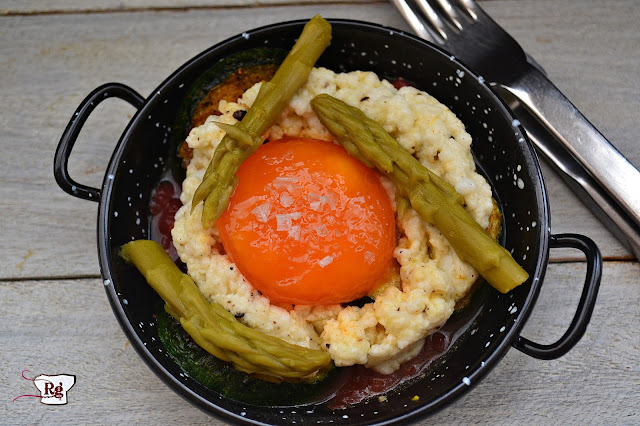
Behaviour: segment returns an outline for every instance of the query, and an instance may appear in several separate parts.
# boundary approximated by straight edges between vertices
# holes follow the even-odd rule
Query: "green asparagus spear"
[[[295,93],[306,81],[316,61],[330,43],[331,37],[331,25],[317,14],[305,26],[298,40],[283,62],[270,82],[263,83],[254,103],[242,120],[234,125],[239,131],[229,132],[226,128],[227,133],[215,150],[213,158],[206,171],[202,182],[195,192],[192,202],[192,211],[203,200],[204,204],[201,220],[206,229],[224,213],[237,182],[236,173],[242,162],[257,150],[262,143],[262,136],[276,121]]]
[[[362,158],[388,176],[396,185],[401,196],[407,199],[415,211],[426,221],[436,226],[448,240],[460,258],[470,264],[495,288],[504,294],[527,280],[529,274],[517,264],[508,251],[495,242],[488,234],[467,212],[463,207],[463,198],[452,186],[425,167],[388,134],[380,124],[366,116],[362,111],[326,94],[320,94],[311,101],[311,106],[322,123],[351,154],[358,158]]]
[[[132,263],[144,276],[147,281],[166,303],[165,310],[179,321],[185,330],[197,344],[221,360],[230,362],[237,369],[254,375],[265,380],[279,382],[284,380],[293,381],[314,378],[316,374],[327,370],[331,365],[331,359],[328,352],[301,347],[243,325],[230,313],[218,304],[208,302],[188,275],[182,273],[158,243],[148,240],[136,240],[122,246],[121,255],[127,262]]]

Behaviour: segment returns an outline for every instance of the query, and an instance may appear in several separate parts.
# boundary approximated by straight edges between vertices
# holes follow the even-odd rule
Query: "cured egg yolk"
[[[258,290],[276,304],[330,304],[347,302],[358,299],[376,288],[390,273],[395,242],[395,218],[390,199],[376,172],[349,155],[344,148],[330,142],[311,139],[290,138],[270,142],[262,146],[242,164],[237,173],[238,184],[226,211],[216,223],[225,250],[247,280]]]

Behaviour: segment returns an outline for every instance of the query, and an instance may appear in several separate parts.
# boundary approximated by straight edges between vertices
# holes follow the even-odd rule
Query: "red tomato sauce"
[[[180,198],[181,188],[173,179],[169,179],[165,177],[152,191],[150,203],[151,223],[151,227],[150,234],[152,239],[161,244],[174,261],[178,260],[178,256],[172,241],[171,232],[173,228],[175,215],[182,205]]]
[[[452,343],[449,333],[438,331],[427,337],[420,353],[412,359],[402,364],[398,370],[388,375],[378,373],[361,365],[349,367],[350,372],[344,383],[337,391],[335,395],[329,402],[329,409],[340,409],[360,402],[371,397],[383,394],[419,375],[428,367],[430,363],[444,354]]]
[[[398,79],[389,80],[390,83],[397,89],[408,86],[415,87],[415,84],[406,80],[402,78],[396,78]]]

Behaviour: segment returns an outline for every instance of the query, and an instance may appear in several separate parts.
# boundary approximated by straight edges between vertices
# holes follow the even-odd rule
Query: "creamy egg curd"
[[[223,216],[207,230],[201,224],[202,202],[192,211],[192,198],[224,134],[215,121],[234,125],[252,105],[261,84],[254,85],[236,102],[220,101],[221,116],[211,117],[190,132],[186,142],[193,152],[181,193],[182,208],[177,212],[172,233],[174,247],[203,295],[210,301],[217,302],[248,326],[306,348],[326,348],[337,366],[361,364],[389,374],[420,351],[425,337],[440,328],[452,314],[457,301],[466,295],[479,274],[458,257],[444,236],[409,207],[399,213],[395,201],[396,189],[391,182],[346,153],[316,118],[309,101],[324,92],[360,109],[379,124],[424,165],[451,184],[464,198],[466,211],[486,229],[494,206],[488,182],[477,173],[470,149],[471,139],[462,122],[445,106],[426,93],[411,87],[397,88],[370,72],[337,73],[323,68],[314,68],[306,84],[299,89],[275,125],[267,131],[268,141],[243,163],[238,172],[238,185]],[[347,303],[367,295],[375,295],[371,302],[350,307]],[[400,278],[389,286],[393,274]]]

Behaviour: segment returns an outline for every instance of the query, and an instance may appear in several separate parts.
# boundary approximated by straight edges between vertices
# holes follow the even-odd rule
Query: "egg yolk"
[[[275,304],[330,304],[347,302],[358,299],[376,288],[390,273],[395,243],[395,218],[390,199],[376,172],[349,155],[344,148],[330,142],[311,139],[287,138],[265,144],[243,163],[237,172],[238,184],[226,211],[216,223],[225,250],[247,280]]]

